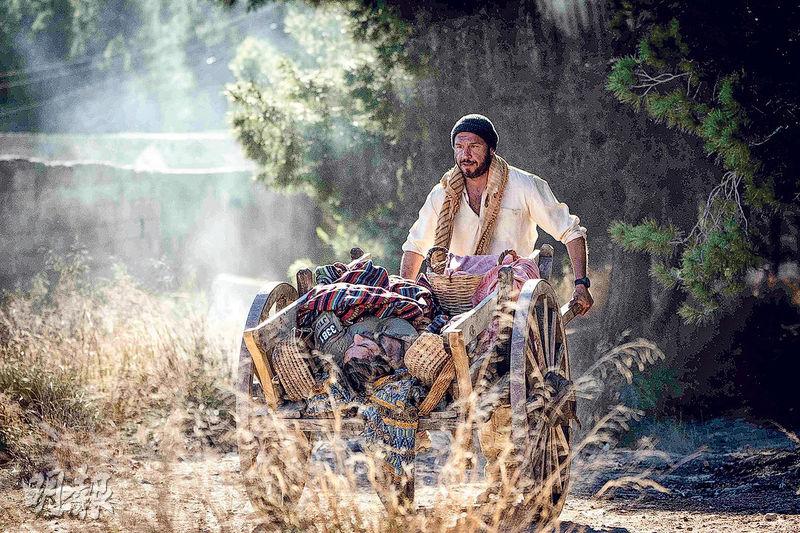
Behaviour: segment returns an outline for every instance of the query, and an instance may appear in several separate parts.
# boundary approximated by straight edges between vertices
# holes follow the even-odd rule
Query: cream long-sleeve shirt
[[[545,180],[515,167],[509,166],[509,177],[503,197],[499,214],[488,252],[496,255],[507,249],[513,249],[522,256],[528,256],[533,252],[538,236],[537,226],[564,244],[576,238],[586,236],[586,228],[582,227],[578,217],[570,213],[567,205],[558,201]],[[415,252],[424,256],[434,243],[434,236],[439,212],[444,202],[445,194],[441,184],[437,184],[429,194],[401,250]],[[453,254],[466,255],[474,254],[479,237],[481,222],[486,213],[483,206],[479,217],[469,206],[466,188],[462,194],[461,206],[455,216],[453,233],[449,249]],[[485,190],[480,205],[485,206]]]

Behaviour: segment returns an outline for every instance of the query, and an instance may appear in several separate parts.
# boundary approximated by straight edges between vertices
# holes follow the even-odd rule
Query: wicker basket
[[[417,378],[426,386],[431,386],[438,375],[443,366],[450,357],[445,351],[442,336],[428,332],[423,332],[414,342],[405,353],[404,360],[405,364],[411,375]]]
[[[313,393],[315,382],[307,362],[311,355],[306,345],[302,340],[293,336],[277,343],[272,353],[272,363],[275,371],[285,391],[287,400],[296,401],[310,397]]]
[[[446,260],[436,263],[432,262],[433,253],[443,252],[446,258],[448,251],[445,247],[430,247],[427,255],[428,271],[426,275],[432,287],[434,293],[440,304],[448,314],[453,315],[461,314],[473,308],[472,298],[477,288],[484,276],[480,274],[443,275]],[[507,254],[511,254],[516,260],[517,254],[512,250],[506,250],[499,256],[498,263],[500,265]]]

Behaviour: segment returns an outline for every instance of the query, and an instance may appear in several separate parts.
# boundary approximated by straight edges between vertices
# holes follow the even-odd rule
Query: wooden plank
[[[446,327],[442,332],[445,342],[449,342],[449,334],[457,331],[461,331],[464,344],[468,345],[489,327],[494,314],[497,302],[497,291],[494,291],[483,300],[474,308]]]
[[[541,279],[549,280],[551,276],[553,263],[554,251],[553,247],[548,244],[543,244],[539,252],[540,252],[537,258]]]
[[[245,334],[252,332],[253,338],[258,340],[258,344],[263,353],[270,353],[277,342],[291,333],[292,329],[296,327],[296,319],[297,311],[300,305],[304,302],[306,298],[302,297],[297,300],[272,317],[252,328],[245,329]]]
[[[501,268],[498,273],[497,299],[492,319],[498,321],[498,333],[494,341],[494,345],[488,348],[484,353],[474,354],[471,358],[470,373],[472,382],[476,385],[483,380],[492,381],[497,378],[495,370],[492,366],[498,359],[497,347],[510,339],[515,304],[511,297],[513,288],[513,271],[511,267],[507,266]]]
[[[313,287],[314,283],[313,274],[311,270],[307,268],[298,270],[296,277],[297,289],[300,296],[304,295]]]
[[[278,418],[279,421],[294,429],[315,433],[331,433],[336,432],[337,419],[329,418],[310,419]],[[427,430],[455,431],[462,422],[457,417],[457,413],[450,411],[445,415],[451,418],[436,416],[424,417],[420,419],[418,431]],[[364,419],[352,417],[339,419],[341,433],[345,435],[358,435],[364,428]],[[265,406],[254,410],[254,416],[270,416],[272,413]]]
[[[251,393],[252,375],[249,369],[253,369],[261,384],[266,398],[271,405],[275,406],[278,402],[277,393],[272,382],[272,374],[269,361],[265,354],[269,353],[259,347],[258,338],[254,333],[247,333],[247,331],[255,327],[267,317],[273,305],[280,307],[297,298],[297,292],[290,284],[283,282],[272,282],[265,285],[256,296],[248,312],[242,339],[242,348],[240,352],[240,380],[238,384],[239,391],[247,396]],[[247,403],[241,403],[237,409],[242,420],[247,420]],[[252,366],[241,357],[249,357],[253,362]]]
[[[254,414],[257,416],[276,416],[280,419],[292,419],[297,420],[303,418],[296,407],[292,406],[283,405],[276,411],[271,410],[262,404],[254,408]],[[421,417],[421,419],[432,421],[443,420],[454,420],[458,418],[459,413],[453,409],[434,411],[425,416]],[[317,421],[322,420],[334,420],[333,415],[329,418],[315,418],[303,419]]]
[[[431,420],[454,419],[458,417],[458,413],[454,410],[445,410],[443,411],[435,411],[430,413],[426,418]]]
[[[528,320],[529,309],[534,285],[532,281],[528,281],[524,285],[518,298],[511,338],[510,375],[511,420],[512,428],[511,435],[517,455],[524,450],[528,440],[528,419],[526,407],[527,402],[526,379],[526,347],[529,327]],[[514,458],[518,464],[522,464],[523,458],[518,456]]]
[[[458,399],[462,401],[458,403],[459,417],[459,422],[464,423],[470,419],[470,412],[472,409],[472,381],[469,366],[469,359],[464,341],[463,333],[460,331],[455,331],[448,334],[451,356],[455,370],[458,393]],[[472,440],[472,431],[468,431],[466,439],[464,443],[465,449],[471,448],[473,444]]]
[[[513,289],[513,269],[510,267],[504,267],[499,270],[498,277],[497,300],[495,314],[499,321],[499,331],[501,335],[506,335],[510,334],[509,328],[513,325],[513,317],[514,311],[512,307],[513,303],[511,296]]]
[[[270,366],[264,354],[259,347],[252,330],[246,330],[243,334],[244,341],[253,360],[258,378],[261,383],[266,400],[273,409],[277,408],[279,401],[274,387],[272,382],[273,376]]]
[[[464,336],[460,330],[448,332],[447,337],[453,363],[455,369],[459,398],[464,401],[462,408],[465,415],[472,389],[472,385],[469,369],[469,361],[464,342]]]
[[[577,316],[576,314],[577,304],[571,307],[568,302],[560,308],[560,312],[562,316],[562,323],[564,327]]]

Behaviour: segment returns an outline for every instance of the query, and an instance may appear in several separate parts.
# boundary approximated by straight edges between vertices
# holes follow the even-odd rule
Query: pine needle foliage
[[[396,145],[402,113],[396,112],[407,91],[411,71],[398,60],[400,52],[393,48],[403,30],[403,24],[386,13],[376,13],[367,18],[368,11],[355,5],[311,3],[317,7],[289,3],[284,10],[283,24],[286,42],[280,46],[262,39],[248,38],[241,44],[231,65],[236,82],[227,86],[232,126],[247,156],[259,165],[257,179],[277,188],[303,191],[316,200],[323,213],[323,223],[318,234],[329,253],[329,259],[338,258],[336,251],[358,244],[363,247],[381,240],[373,228],[385,228],[394,225],[393,200],[400,198],[402,177],[392,169],[383,168],[382,151]],[[376,184],[374,177],[389,173],[397,178]]]
[[[634,225],[619,221],[613,223],[609,231],[613,238],[628,251],[644,251],[654,255],[665,256],[672,253],[673,244],[677,236],[677,229],[672,226],[661,226],[654,220],[650,219],[638,224]]]
[[[686,17],[693,6],[679,2],[669,8],[650,2],[615,2],[612,24],[620,36],[638,38],[633,55],[625,55],[614,60],[605,87],[621,102],[647,114],[653,120],[702,139],[706,152],[716,159],[725,172],[721,181],[699,205],[698,222],[685,236],[668,221],[663,224],[650,219],[637,223],[617,220],[609,229],[612,239],[628,251],[646,252],[655,256],[651,274],[663,287],[679,287],[689,298],[679,312],[687,323],[702,322],[711,317],[725,299],[742,291],[747,270],[764,265],[765,261],[758,249],[764,247],[757,233],[748,230],[748,221],[770,219],[788,200],[775,194],[774,174],[765,170],[760,160],[753,155],[752,147],[762,144],[753,142],[752,134],[761,125],[751,117],[760,115],[760,121],[767,122],[767,115],[755,105],[753,95],[759,88],[747,66],[754,70],[759,66],[738,64],[735,60],[719,60],[726,50],[715,50],[717,57],[708,55],[709,46],[697,37],[699,24]],[[695,24],[693,39],[687,39],[682,23]]]

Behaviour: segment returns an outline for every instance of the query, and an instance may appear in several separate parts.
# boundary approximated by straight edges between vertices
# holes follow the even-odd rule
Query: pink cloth
[[[443,274],[448,276],[453,275],[478,274],[483,275],[497,265],[499,255],[473,255],[461,256],[449,253],[447,260],[447,266]]]
[[[498,282],[498,277],[500,269],[506,266],[511,266],[513,273],[513,292],[516,294],[527,280],[539,278],[540,274],[537,263],[529,259],[521,258],[514,260],[512,256],[508,255],[503,259],[503,264],[494,266],[485,273],[472,298],[473,307],[479,303],[496,289]]]
[[[379,345],[369,338],[356,334],[353,343],[345,352],[343,361],[345,364],[354,359],[359,360],[371,361],[380,356],[382,351]]]

